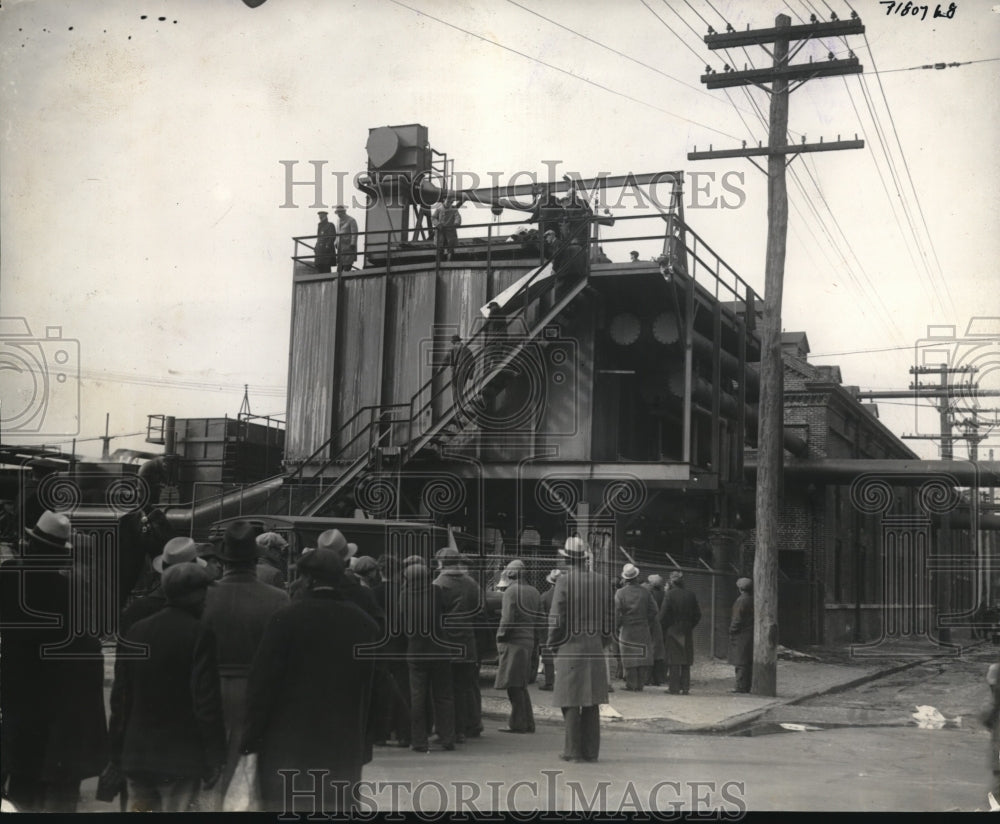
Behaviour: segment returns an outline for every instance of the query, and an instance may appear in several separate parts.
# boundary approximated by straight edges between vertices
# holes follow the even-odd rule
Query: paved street
[[[731,668],[718,661],[697,664],[691,696],[669,696],[654,688],[637,695],[616,690],[602,722],[602,752],[598,764],[561,762],[562,725],[548,693],[533,691],[538,731],[531,736],[498,733],[506,703],[503,692],[491,689],[488,670],[484,670],[483,687],[486,730],[482,738],[459,746],[455,752],[419,753],[381,746],[364,772],[364,795],[373,810],[450,810],[484,813],[493,810],[654,810],[666,813],[685,809],[733,815],[744,810],[873,811],[972,811],[985,809],[989,784],[989,736],[975,718],[989,698],[984,672],[997,655],[997,647],[983,645],[965,651],[961,658],[852,660],[845,651],[822,651],[823,660],[779,661],[779,700],[729,694]],[[110,811],[118,807],[93,801],[93,780],[84,785],[85,811]],[[923,713],[940,729],[921,729],[913,716],[919,706],[934,708]]]

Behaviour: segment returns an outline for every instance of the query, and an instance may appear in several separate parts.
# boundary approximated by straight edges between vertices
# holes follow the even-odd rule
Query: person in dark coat
[[[574,535],[559,552],[567,561],[567,570],[557,579],[549,620],[548,647],[555,649],[555,679],[552,704],[561,708],[566,724],[564,750],[560,757],[567,761],[595,761],[599,758],[600,740],[599,706],[608,701],[608,691],[605,649],[609,646],[613,628],[613,601],[609,582],[605,577],[587,568],[588,553],[582,539]]]
[[[443,635],[448,641],[462,649],[451,661],[451,671],[455,710],[456,743],[464,742],[467,730],[472,726],[476,715],[474,687],[473,681],[477,676],[476,662],[477,654],[473,624],[482,607],[482,593],[477,583],[462,570],[460,553],[454,547],[444,547],[436,554],[440,572],[432,583],[441,590],[444,613]]]
[[[527,688],[529,682],[531,657],[536,641],[537,624],[541,621],[540,598],[538,591],[531,585],[521,581],[520,577],[524,570],[523,562],[516,560],[510,563],[505,571],[509,584],[503,594],[500,623],[497,631],[498,665],[494,688],[506,690],[512,707],[507,725],[498,731],[513,733],[535,733],[535,725],[531,700]]]
[[[639,568],[630,563],[624,566],[622,573],[623,586],[615,593],[615,623],[618,633],[620,653],[624,671],[626,691],[643,691],[653,659],[653,626],[656,620],[656,607],[651,594],[638,582]]]
[[[258,754],[258,779],[265,811],[312,812],[314,803],[318,812],[347,811],[354,806],[355,789],[371,756],[368,740],[374,667],[372,659],[355,653],[358,646],[378,642],[379,625],[359,607],[345,598],[339,586],[346,567],[337,553],[319,548],[305,550],[297,563],[297,573],[305,580],[303,595],[275,613],[267,625],[249,673],[242,752]],[[315,780],[320,799],[307,791],[315,785],[307,770],[326,771]],[[279,773],[285,770],[295,771],[294,780]]]
[[[739,578],[736,583],[739,594],[732,608],[732,618],[729,631],[729,645],[728,662],[735,666],[736,684],[732,691],[738,693],[749,693],[752,685],[754,632],[754,616],[751,578]]]
[[[550,612],[557,579],[562,573],[561,569],[555,568],[550,571],[545,581],[551,586],[540,595],[540,610],[546,617],[546,622],[540,625],[540,637],[539,641],[540,655],[544,673],[544,679],[539,689],[545,691],[552,691],[554,682],[554,661],[552,652],[547,645],[547,636],[548,630],[547,617]]]
[[[9,799],[20,811],[76,812],[82,780],[100,774],[108,760],[108,743],[103,691],[104,669],[99,638],[72,630],[71,611],[87,606],[76,599],[90,589],[91,564],[89,554],[81,544],[74,549],[71,526],[67,517],[44,509],[30,529],[26,529],[27,543],[22,556],[5,561],[0,567],[0,644],[3,648],[0,669],[0,750],[0,761]]]
[[[401,593],[401,614],[404,633],[407,639],[407,654],[409,670],[411,727],[411,747],[414,751],[427,753],[430,748],[428,733],[432,726],[437,729],[438,743],[443,750],[455,750],[455,714],[451,672],[451,659],[460,649],[444,640],[443,620],[444,608],[441,588],[432,585],[428,568],[422,563],[408,565],[404,571],[404,586]],[[427,712],[429,703],[433,706],[432,713]]]
[[[690,688],[690,668],[693,663],[693,629],[700,623],[701,613],[696,596],[684,587],[683,574],[679,571],[673,571],[669,578],[669,588],[664,595],[659,614],[659,621],[664,637],[668,675],[668,693],[688,695]]]
[[[345,572],[339,579],[338,585],[344,598],[356,604],[378,624],[381,630],[385,625],[385,612],[377,603],[371,589],[362,585],[358,577],[349,568],[350,561],[357,553],[358,545],[348,542],[345,536],[337,529],[329,529],[318,536],[316,548],[333,551],[340,557],[345,567]]]
[[[336,256],[337,229],[328,219],[328,211],[318,211],[319,222],[317,228],[317,237],[314,252],[315,256],[314,263],[317,273],[330,273]]]
[[[663,630],[660,622],[658,619],[653,626],[653,664],[647,679],[647,685],[654,686],[662,686],[667,680],[666,651]],[[664,593],[664,581],[661,575],[651,574],[642,586],[648,590],[653,597],[658,616],[663,601]]]
[[[253,527],[248,522],[238,521],[227,526],[219,553],[223,564],[223,577],[208,591],[202,620],[215,634],[227,745],[226,767],[218,787],[218,803],[224,797],[239,758],[243,724],[246,708],[247,681],[249,670],[266,627],[274,613],[288,604],[290,600],[284,590],[257,580],[259,544],[255,539]]]
[[[386,615],[386,627],[379,653],[380,662],[384,664],[386,675],[385,689],[379,690],[373,699],[376,714],[374,743],[379,745],[409,747],[411,725],[409,703],[409,679],[406,655],[406,638],[403,633],[400,606],[400,595],[402,587],[402,567],[397,555],[387,554],[379,559],[381,573],[379,583],[372,587],[372,593],[378,606]]]
[[[140,812],[185,812],[194,801],[202,785],[211,790],[221,775],[225,762],[225,731],[215,651],[215,636],[200,620],[210,577],[204,569],[193,563],[180,563],[165,569],[161,582],[168,604],[157,613],[136,623],[126,637],[131,643],[148,645],[148,658],[128,658],[118,670],[112,695],[111,760],[126,775],[130,810]]]

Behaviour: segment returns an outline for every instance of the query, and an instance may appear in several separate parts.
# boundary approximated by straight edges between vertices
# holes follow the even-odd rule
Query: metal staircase
[[[288,513],[308,516],[322,514],[345,492],[371,472],[383,470],[383,461],[389,459],[397,472],[432,442],[440,444],[459,435],[468,423],[460,419],[461,404],[454,395],[452,369],[446,366],[437,370],[413,395],[408,404],[375,405],[362,407],[288,477],[282,488],[272,493],[265,504],[267,514]],[[541,286],[530,278],[516,294],[524,300],[519,308],[502,316],[503,332],[487,324],[466,341],[476,362],[487,364],[478,374],[467,381],[464,391],[466,397],[479,397],[490,384],[503,381],[502,377],[528,345],[540,338],[543,332],[587,287],[586,276],[569,285],[560,279],[558,270]],[[451,392],[452,401],[429,426],[421,428],[421,420],[445,392]],[[294,487],[303,484],[315,493],[318,480],[320,488],[313,498],[303,505],[294,506]],[[497,334],[500,339],[511,330],[517,330],[512,342],[497,350],[490,335]],[[321,479],[338,463],[344,467],[328,484]],[[407,431],[402,443],[397,448],[392,444],[393,436],[401,427]],[[366,445],[358,456],[347,458],[362,444]],[[353,429],[358,430],[342,444],[340,439]],[[537,315],[530,324],[526,321],[533,314]],[[333,452],[319,464],[321,456]],[[432,386],[440,380],[437,390]],[[450,428],[457,423],[458,431]],[[536,276],[545,268],[539,267]]]

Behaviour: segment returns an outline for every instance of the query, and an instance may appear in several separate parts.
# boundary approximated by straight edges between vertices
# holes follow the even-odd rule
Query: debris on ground
[[[777,649],[777,657],[784,660],[803,661],[809,661],[818,662],[821,660],[815,656],[805,653],[783,646],[779,645]]]

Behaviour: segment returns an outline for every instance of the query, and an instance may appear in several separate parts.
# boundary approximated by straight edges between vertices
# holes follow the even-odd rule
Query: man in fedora
[[[337,229],[328,219],[328,211],[318,211],[319,222],[317,228],[317,237],[314,252],[314,264],[317,272],[330,274],[336,253]]]
[[[345,205],[339,205],[334,209],[338,219],[338,239],[337,248],[338,252],[337,259],[338,272],[350,271],[357,258],[357,245],[358,225],[355,219],[348,215]]]
[[[531,700],[527,687],[530,676],[531,657],[536,641],[536,626],[540,619],[540,596],[535,588],[520,578],[525,571],[524,562],[516,559],[509,563],[504,573],[509,583],[503,593],[500,622],[497,632],[498,665],[494,687],[498,689],[505,688],[511,705],[507,727],[500,728],[500,732],[519,733],[534,733],[535,725]]]
[[[669,588],[665,593],[658,617],[658,621],[663,631],[668,674],[668,693],[688,695],[690,688],[690,669],[693,662],[693,631],[702,618],[697,598],[694,593],[684,587],[683,572],[676,570],[669,575]]]
[[[217,640],[217,656],[227,740],[227,758],[225,771],[219,786],[219,794],[224,796],[238,759],[246,702],[247,676],[266,626],[272,615],[290,602],[285,591],[257,580],[258,545],[253,527],[245,521],[237,521],[227,527],[219,554],[223,564],[223,576],[209,591],[206,598],[203,622],[212,629]]]
[[[475,700],[474,680],[477,676],[477,651],[475,633],[473,625],[482,608],[482,593],[478,584],[464,572],[459,551],[453,547],[444,547],[436,553],[439,573],[432,583],[441,590],[444,618],[443,637],[462,650],[452,658],[450,664],[455,710],[456,743],[463,743],[467,733],[478,725]]]
[[[259,555],[257,563],[257,578],[264,583],[285,590],[285,574],[284,569],[288,542],[278,533],[272,531],[258,535],[256,539]]]
[[[346,568],[340,555],[326,548],[304,549],[296,567],[303,584],[303,594],[275,614],[267,626],[249,676],[248,704],[242,751],[258,753],[258,775],[264,809],[273,812],[309,812],[326,813],[351,810],[355,802],[354,790],[371,755],[368,739],[371,709],[373,660],[356,653],[358,645],[371,645],[379,639],[379,628],[369,616],[339,596],[338,588]],[[310,770],[317,771],[316,782],[324,786],[322,810],[315,797],[300,790],[310,785]],[[293,784],[287,771],[293,771],[297,794],[289,798]]]
[[[370,588],[363,586],[357,576],[348,568],[352,558],[356,556],[358,549],[357,545],[349,542],[340,530],[333,528],[325,531],[318,536],[315,549],[322,549],[334,552],[344,564],[346,572],[338,578],[338,589],[344,598],[358,605],[362,610],[376,621],[382,629],[385,625],[385,612],[378,604]]]
[[[190,537],[177,537],[169,540],[164,546],[160,554],[154,558],[151,565],[158,578],[157,585],[146,595],[136,599],[122,611],[119,621],[119,637],[123,638],[135,623],[157,612],[166,605],[166,598],[162,588],[162,574],[165,569],[180,563],[193,563],[206,569],[208,563],[201,556],[198,545]]]
[[[27,540],[22,556],[0,563],[0,644],[3,648],[0,669],[0,761],[7,784],[7,797],[22,811],[75,812],[79,799],[81,780],[99,774],[107,760],[107,736],[103,700],[103,665],[99,661],[99,642],[95,636],[70,636],[71,593],[69,575],[78,575],[80,558],[75,557],[71,525],[68,517],[45,509],[25,532]],[[94,664],[98,663],[96,684],[93,680]],[[98,699],[95,707],[91,701],[95,688]],[[52,650],[50,656],[42,656],[45,648]]]
[[[573,535],[558,552],[565,559],[566,569],[556,582],[549,619],[549,631],[547,645],[555,651],[555,678],[552,704],[562,709],[566,727],[564,749],[561,758],[567,761],[595,761],[599,758],[600,738],[599,706],[608,701],[608,690],[605,652],[612,635],[613,609],[610,585],[604,576],[588,569],[589,554],[581,538]]]
[[[165,568],[161,581],[167,604],[161,611],[136,623],[127,634],[127,641],[148,646],[148,658],[128,658],[116,672],[111,721],[112,761],[126,776],[130,810],[140,812],[187,812],[203,784],[207,790],[215,786],[224,767],[226,751],[214,632],[199,619],[211,579],[205,569],[194,563],[178,563]]]
[[[633,563],[624,564],[621,576],[624,585],[615,593],[615,619],[627,691],[643,691],[653,660],[653,625],[656,620],[656,607],[651,594],[639,584],[639,569]]]
[[[552,691],[554,681],[554,664],[552,652],[546,644],[548,631],[547,620],[551,608],[556,582],[562,572],[559,568],[554,568],[547,574],[546,581],[550,586],[540,596],[540,610],[546,617],[546,621],[542,626],[540,641],[540,653],[544,674],[544,680],[539,689],[545,691]]]

